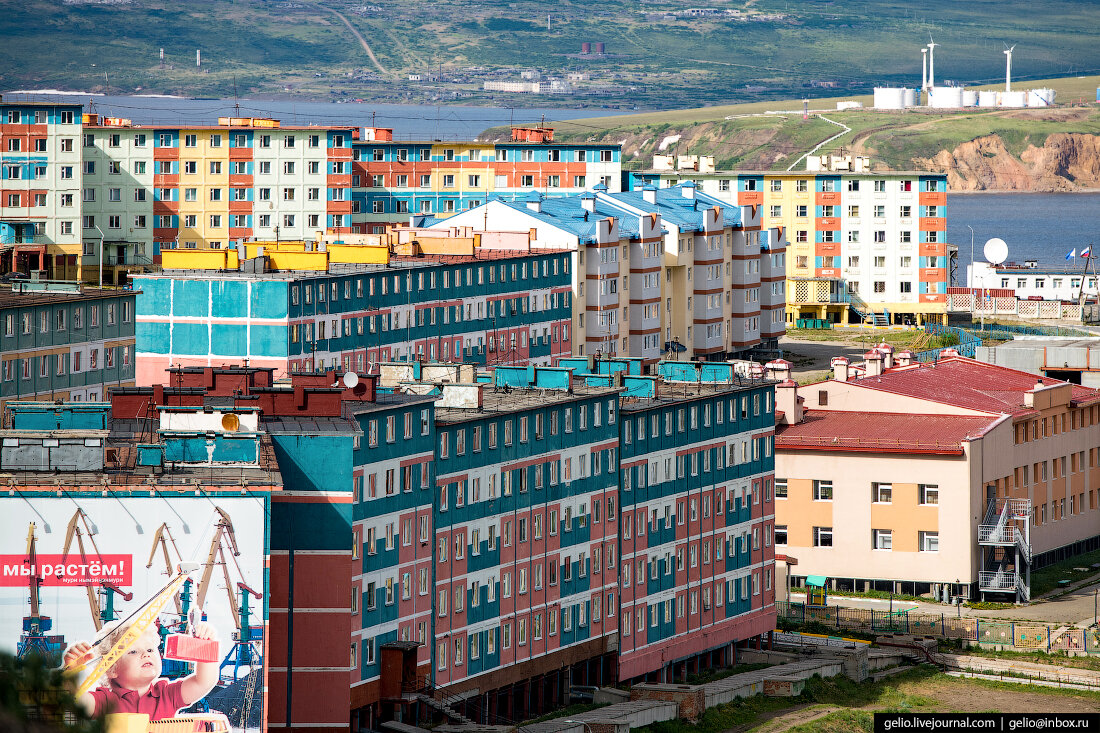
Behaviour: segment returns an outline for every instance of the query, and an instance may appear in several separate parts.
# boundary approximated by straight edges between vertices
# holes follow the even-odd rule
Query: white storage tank
[[[1048,107],[1054,105],[1055,94],[1055,90],[1048,88],[1028,90],[1027,107]]]
[[[1004,108],[1024,108],[1027,104],[1027,91],[1010,91],[1000,93],[1000,106]]]
[[[930,94],[929,107],[944,109],[957,109],[963,107],[963,91],[962,87],[933,87]]]
[[[917,90],[913,88],[904,88],[903,100],[906,107],[913,107],[918,106],[919,103]]]
[[[893,110],[900,110],[905,108],[904,98],[905,88],[877,87],[874,90],[874,106],[876,109]]]
[[[962,103],[964,107],[973,107],[978,106],[978,92],[975,90],[963,90]]]
[[[998,92],[994,90],[980,90],[978,93],[978,107],[996,107],[998,104]]]

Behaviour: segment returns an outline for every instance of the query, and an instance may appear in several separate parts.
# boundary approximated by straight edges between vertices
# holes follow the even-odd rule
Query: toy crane
[[[51,665],[59,664],[64,646],[63,636],[46,635],[52,628],[52,619],[40,613],[40,590],[43,579],[38,567],[36,548],[36,525],[30,522],[27,538],[26,559],[30,606],[30,615],[23,618],[23,631],[17,649],[17,657],[23,658],[36,654]]]

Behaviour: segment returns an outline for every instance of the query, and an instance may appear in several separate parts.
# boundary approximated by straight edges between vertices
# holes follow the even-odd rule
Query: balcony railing
[[[991,591],[999,591],[1003,592],[1014,591],[1018,588],[1019,582],[1017,574],[1012,571],[979,571],[979,586],[980,590]]]

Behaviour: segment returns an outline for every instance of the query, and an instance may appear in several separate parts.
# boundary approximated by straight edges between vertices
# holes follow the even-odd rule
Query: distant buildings
[[[350,232],[352,224],[352,139],[358,135],[358,128],[282,126],[277,120],[254,118],[220,118],[214,126],[138,126],[127,120],[86,114],[82,147],[83,181],[83,262],[86,270],[99,264],[101,251],[106,283],[124,282],[127,274],[156,271],[163,249],[226,248],[239,241],[251,239],[302,239],[319,231]]]
[[[601,184],[613,191],[619,190],[621,174],[621,152],[618,145],[554,142],[552,128],[513,128],[512,141],[505,143],[410,141],[393,141],[393,131],[385,128],[366,128],[363,140],[355,143],[352,167],[353,231],[369,233],[383,230],[385,223],[408,223],[412,215],[448,216],[482,205],[492,196],[516,199],[537,191],[547,196],[575,195]]]
[[[1096,273],[1088,268],[1086,259],[1079,265],[1060,267],[1040,267],[1035,263],[993,265],[985,262],[978,262],[967,267],[967,286],[973,288],[986,289],[987,297],[1004,296],[1006,291],[1011,291],[1010,298],[1063,301],[1077,302],[1080,297],[1096,298],[1098,293]]]
[[[80,145],[82,105],[0,101],[0,179],[2,186],[0,197],[0,272],[38,270],[58,271],[74,278],[80,266],[80,236],[82,163]]]
[[[533,192],[524,203],[498,199],[443,220],[426,222],[433,230],[460,226],[477,230],[532,231],[534,245],[569,252],[574,266],[572,284],[575,305],[572,322],[576,353],[640,358],[651,365],[668,353],[685,353],[689,357],[718,360],[746,354],[756,349],[774,349],[784,329],[782,284],[786,242],[780,229],[763,229],[758,211],[702,194],[690,183],[672,188],[610,194],[601,186],[578,197],[545,198]]]
[[[839,588],[953,596],[1030,599],[1030,569],[1100,546],[1097,524],[1099,501],[1096,446],[1100,438],[1100,394],[1096,390],[951,355],[933,364],[913,363],[911,353],[884,347],[869,352],[862,368],[834,358],[835,379],[801,387],[788,380],[776,385],[776,543],[785,554],[798,560],[795,582],[808,575],[825,575]],[[789,368],[778,362],[775,376],[782,378]]]
[[[12,285],[0,285],[0,418],[7,419],[6,403],[22,400],[59,400],[97,402],[107,400],[107,387],[133,385],[135,377],[135,292],[72,286],[59,290],[54,283],[48,289],[44,283],[17,281]]]
[[[669,156],[660,156],[652,170],[625,173],[624,190],[636,190],[647,184],[669,187],[692,180],[703,192],[727,202],[759,207],[763,227],[782,227],[790,244],[786,268],[786,310],[788,324],[800,318],[827,319],[834,322],[917,323],[945,321],[947,310],[947,290],[958,249],[946,241],[946,175],[936,173],[817,171],[766,172],[714,171],[712,159],[684,157],[674,165]]]

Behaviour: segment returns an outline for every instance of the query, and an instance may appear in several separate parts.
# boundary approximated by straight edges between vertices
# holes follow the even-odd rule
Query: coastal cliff
[[[1009,151],[1001,137],[997,135],[984,136],[961,144],[950,150],[941,150],[930,157],[914,157],[915,168],[947,173],[949,191],[1008,191],[1069,192],[1100,187],[1100,136],[1080,133],[1055,133],[1050,135],[1041,146],[1029,145],[1017,155]]]

